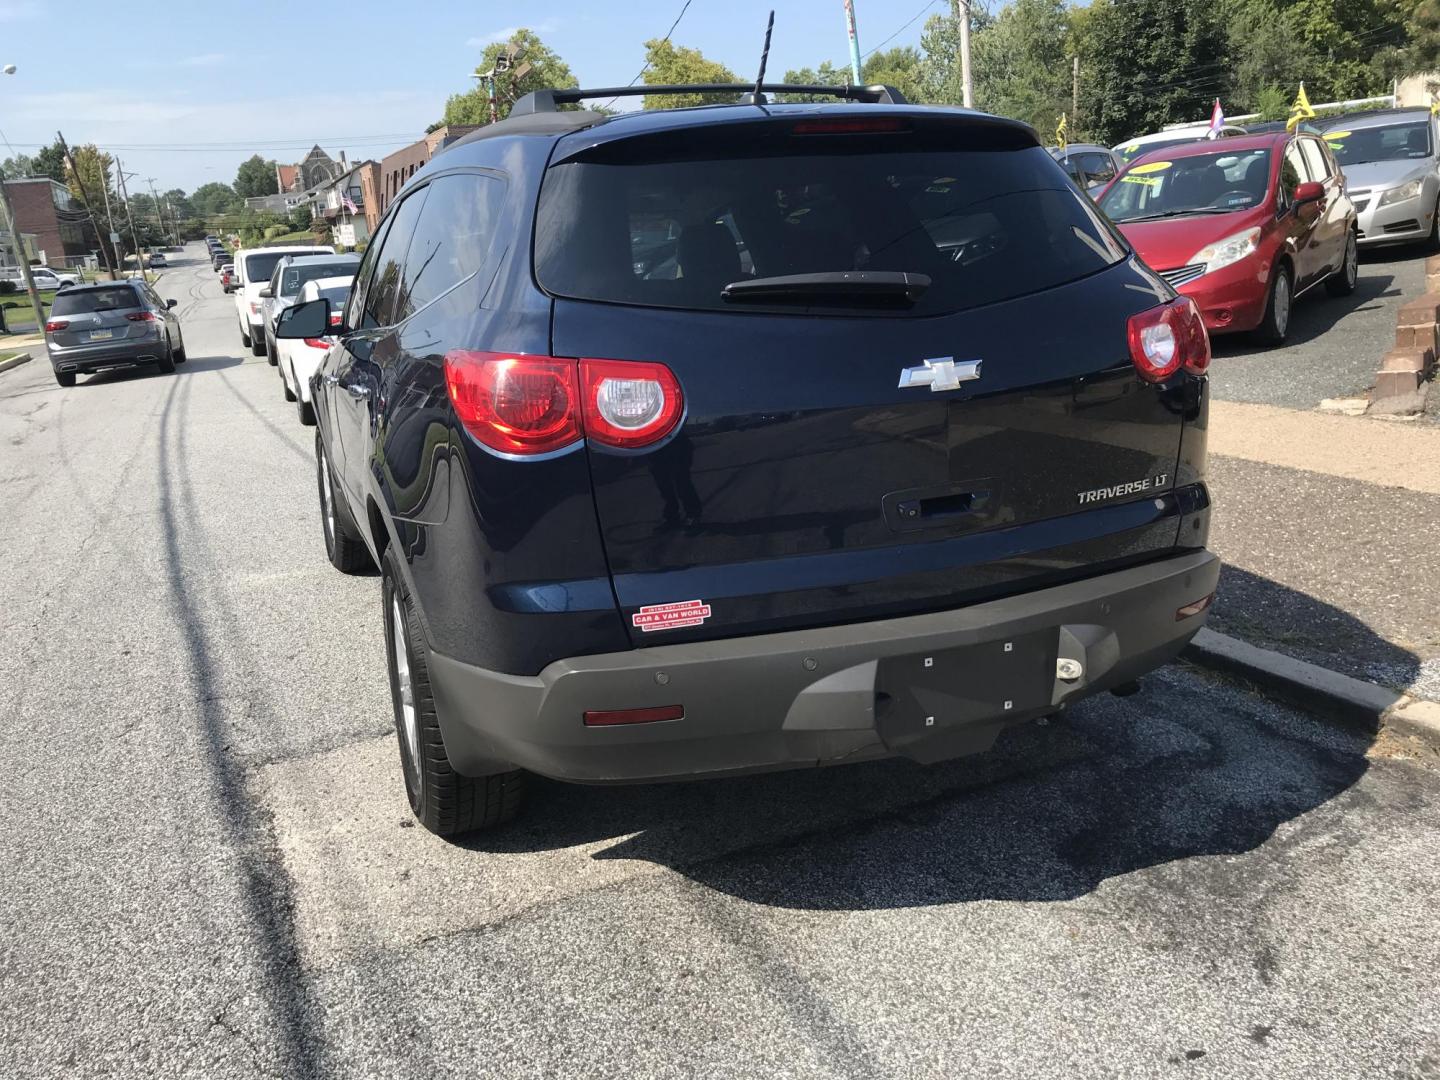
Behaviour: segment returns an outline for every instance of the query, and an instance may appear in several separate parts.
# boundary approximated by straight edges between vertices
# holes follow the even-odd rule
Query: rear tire
[[[296,392],[291,388],[290,381],[286,378],[285,369],[279,368],[284,397],[287,402],[294,402],[297,398]],[[293,366],[290,370],[291,377],[293,377]]]
[[[173,374],[175,370],[175,364],[174,355],[169,342],[167,338],[165,348],[161,358],[156,361],[158,371],[163,374]]]
[[[391,546],[382,557],[382,599],[385,622],[386,656],[402,768],[409,804],[421,824],[436,835],[450,837],[497,826],[514,818],[521,806],[525,783],[525,774],[517,769],[474,778],[456,773],[450,763],[438,721],[428,673],[428,655],[419,618]]]
[[[342,501],[337,499],[333,476],[320,435],[317,431],[316,444],[317,472],[323,535],[327,556],[334,567],[345,574],[359,574],[373,569],[374,564]]]
[[[1288,334],[1291,307],[1293,303],[1293,277],[1288,264],[1280,263],[1276,270],[1270,286],[1265,314],[1256,332],[1258,339],[1265,344],[1276,345],[1282,344]]]
[[[252,342],[247,329],[247,325],[242,319],[240,333],[243,346],[247,348],[252,348]]]
[[[188,358],[182,336],[180,347],[172,352],[175,363],[184,363]]]
[[[76,386],[77,375],[73,372],[65,373],[57,372],[55,374],[56,381],[59,386],[68,388]]]
[[[253,336],[250,345],[252,354],[256,356],[266,355],[267,351],[266,344],[263,333]]]
[[[1358,278],[1358,247],[1354,229],[1348,232],[1345,252],[1342,256],[1342,266],[1326,278],[1326,290],[1331,297],[1345,297],[1354,292]],[[1436,218],[1440,218],[1439,212]]]

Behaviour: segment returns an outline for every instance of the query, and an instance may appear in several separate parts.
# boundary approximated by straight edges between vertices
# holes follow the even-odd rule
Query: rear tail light
[[[1128,325],[1128,339],[1133,363],[1142,378],[1151,382],[1161,382],[1183,369],[1194,375],[1204,375],[1210,361],[1210,347],[1207,332],[1197,307],[1191,298],[1183,296],[1173,301],[1131,316]]]
[[[460,422],[483,445],[504,453],[524,455],[544,454],[568,446],[585,436],[602,445],[631,449],[651,445],[671,434],[683,414],[683,396],[677,379],[663,363],[560,358],[457,350],[445,355],[446,385]]]
[[[583,713],[583,722],[585,726],[608,726],[645,723],[684,719],[684,708],[680,705],[620,710],[588,710]]]
[[[801,121],[792,127],[792,134],[801,135],[824,134],[861,134],[899,132],[908,129],[908,124],[897,118],[871,118],[863,119],[823,120]]]
[[[251,302],[249,305],[252,314],[258,314],[261,310],[261,304],[257,302]]]
[[[128,321],[137,322],[153,322],[158,320],[152,312],[147,311],[132,312],[125,316]]]
[[[338,326],[341,324],[342,316],[340,312],[335,312],[330,315],[329,324],[332,326]]]
[[[584,428],[588,437],[600,443],[622,448],[635,448],[658,442],[674,429],[683,411],[683,397],[677,380],[667,367],[659,363],[586,359],[580,361],[581,378],[584,389]]]
[[[317,349],[328,349],[332,343],[329,339],[325,338],[302,338],[304,344]]]
[[[46,322],[44,327],[46,332],[54,332],[66,329],[69,325],[69,321],[59,320],[57,321],[50,321]]]

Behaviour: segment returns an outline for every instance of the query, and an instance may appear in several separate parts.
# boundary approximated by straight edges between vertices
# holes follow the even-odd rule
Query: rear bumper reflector
[[[1177,622],[1204,612],[1211,606],[1214,598],[1214,592],[1177,609],[1175,616]]]
[[[586,726],[606,726],[648,723],[684,719],[684,708],[680,705],[620,710],[588,710],[583,713],[583,721]]]

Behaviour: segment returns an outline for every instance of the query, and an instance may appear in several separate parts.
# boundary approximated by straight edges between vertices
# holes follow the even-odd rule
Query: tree
[[[196,216],[193,206],[183,190],[177,188],[164,192],[162,198],[168,205],[168,211],[177,221],[187,219]]]
[[[512,78],[509,71],[498,72],[495,77],[496,114],[499,119],[507,118],[514,102],[529,92],[539,89],[577,87],[578,83],[568,64],[531,30],[522,27],[506,42],[492,43],[485,48],[474,74],[480,75],[495,70],[499,63],[513,63],[512,71],[529,67],[519,79]],[[452,96],[446,102],[442,124],[488,124],[490,120],[490,90],[484,79],[475,88]]]
[[[75,169],[67,169],[66,181],[73,197],[83,203],[87,202],[86,193],[97,202],[92,210],[103,208],[106,193],[114,193],[112,170],[113,158],[101,151],[93,143],[71,147],[71,156],[74,160]]]
[[[67,166],[63,150],[58,141],[39,150],[34,157],[37,176],[47,176],[59,182],[65,182]]]
[[[204,218],[213,218],[238,211],[243,205],[243,201],[231,186],[223,183],[213,182],[200,186],[189,198],[194,213]]]
[[[1225,12],[1211,0],[1095,0],[1089,17],[1090,55],[1083,57],[1081,97],[1088,135],[1113,143],[1127,136],[1157,131],[1166,123],[1206,119],[1215,96],[1225,96],[1230,80],[1231,59]]]
[[[936,103],[963,104],[962,79],[959,45],[959,22],[950,15],[934,15],[928,19],[922,32],[921,47],[922,58],[920,76],[922,100]],[[978,4],[970,4],[970,31],[972,39],[972,55],[974,38],[993,21],[986,10]]]
[[[233,189],[242,198],[257,197],[279,193],[275,162],[263,159],[258,153],[243,162],[239,167]]]
[[[923,101],[921,85],[922,69],[922,56],[914,47],[904,46],[880,52],[874,52],[862,63],[861,82],[866,85],[882,84],[892,86],[901,91],[909,101]],[[783,82],[799,85],[843,86],[853,81],[848,65],[837,66],[828,60],[821,63],[817,69],[806,69],[786,71]],[[823,95],[790,94],[781,96],[784,100],[795,102],[835,100]]]
[[[646,42],[646,66],[644,81],[646,85],[665,85],[703,83],[736,83],[740,81],[732,71],[720,63],[706,59],[699,50],[676,46],[668,40],[654,39]],[[642,106],[647,109],[666,108],[686,108],[709,104],[732,103],[738,98],[735,94],[645,95]]]
[[[10,179],[33,176],[37,175],[37,169],[34,157],[24,154],[17,154],[0,162],[0,176]]]

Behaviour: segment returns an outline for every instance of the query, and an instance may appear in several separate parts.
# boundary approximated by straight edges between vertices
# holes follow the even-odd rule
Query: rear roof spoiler
[[[739,104],[751,104],[757,90],[762,93],[784,93],[833,96],[844,100],[870,103],[900,105],[909,103],[897,88],[880,84],[866,86],[842,85],[736,84],[649,85],[587,89],[577,88],[543,89],[532,92],[519,99],[512,107],[510,116],[555,112],[560,105],[575,104],[588,99],[626,96],[733,93],[740,96]]]

